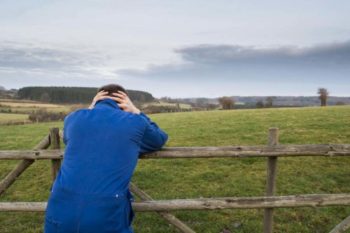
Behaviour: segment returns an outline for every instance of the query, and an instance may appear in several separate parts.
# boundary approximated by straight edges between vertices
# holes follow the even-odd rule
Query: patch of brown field
[[[31,103],[25,102],[0,102],[0,105],[8,107],[45,107],[52,108],[61,107],[60,105],[52,104],[42,103],[34,102],[36,103],[29,102]]]

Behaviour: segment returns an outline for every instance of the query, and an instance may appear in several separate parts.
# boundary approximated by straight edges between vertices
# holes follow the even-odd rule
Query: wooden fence
[[[235,158],[250,157],[267,157],[267,171],[266,196],[252,197],[224,197],[208,198],[186,199],[162,200],[154,200],[146,193],[140,189],[133,183],[130,184],[130,188],[133,193],[138,196],[141,200],[132,204],[135,211],[143,212],[148,211],[155,211],[182,232],[191,233],[196,232],[189,227],[174,216],[168,211],[175,210],[202,210],[225,209],[229,208],[233,209],[264,208],[264,233],[269,233],[273,232],[273,208],[308,207],[337,206],[350,206],[350,193],[332,194],[311,194],[280,196],[275,196],[278,157],[294,156],[292,157],[307,156],[350,156],[350,144],[322,144],[300,145],[279,145],[278,128],[269,128],[268,143],[266,146],[233,146],[211,147],[166,147],[159,151],[146,154],[140,157],[142,159],[155,158],[196,158],[231,157]],[[52,179],[55,179],[65,152],[60,147],[61,135],[58,128],[51,128],[49,134],[42,139],[32,150],[4,150],[0,151],[0,159],[5,160],[21,160],[17,165],[0,183],[0,196],[35,160],[42,159],[50,159],[52,166]],[[45,211],[47,202],[0,202],[0,211]],[[350,215],[336,226],[330,233],[335,233],[344,232],[350,228]]]

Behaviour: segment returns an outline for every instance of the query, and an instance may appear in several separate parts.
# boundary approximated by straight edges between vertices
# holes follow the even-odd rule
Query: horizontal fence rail
[[[144,154],[139,157],[143,159],[152,158],[204,158],[227,157],[236,157],[240,158],[245,157],[289,157],[312,156],[350,156],[350,144],[311,144],[307,145],[288,145],[266,146],[233,146],[211,147],[163,147],[160,151]],[[61,149],[51,149],[49,150],[4,150],[0,151],[0,159],[12,160],[25,159],[62,159],[65,151]]]
[[[313,207],[336,206],[343,205],[350,206],[350,194],[306,194],[304,195],[276,196],[246,197],[231,197],[209,198],[185,199],[163,200],[152,200],[136,202],[132,203],[133,208],[138,212],[180,210],[206,210],[229,209],[248,209],[271,208],[282,208],[305,207]],[[45,211],[46,206],[46,202],[0,202],[0,211],[27,211],[40,212]]]

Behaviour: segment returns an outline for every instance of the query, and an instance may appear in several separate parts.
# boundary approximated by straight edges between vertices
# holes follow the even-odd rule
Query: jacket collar
[[[94,109],[95,108],[112,108],[122,110],[119,106],[116,101],[112,99],[106,98],[107,99],[99,100],[95,103]]]

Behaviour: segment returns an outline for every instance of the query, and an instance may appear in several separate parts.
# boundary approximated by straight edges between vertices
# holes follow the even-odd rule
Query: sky
[[[22,1],[0,0],[0,85],[7,89],[28,86],[76,86],[97,87],[111,83],[117,83],[129,90],[140,90],[149,92],[156,98],[164,97],[181,98],[195,97],[246,96],[288,95],[299,96],[316,95],[318,87],[326,87],[332,96],[350,96],[350,2],[337,0],[331,1],[318,0],[270,1],[248,1],[218,0],[214,1],[182,0],[173,1],[165,0],[129,1],[85,0],[30,0]]]

